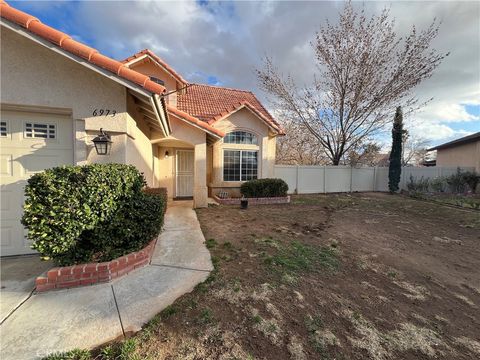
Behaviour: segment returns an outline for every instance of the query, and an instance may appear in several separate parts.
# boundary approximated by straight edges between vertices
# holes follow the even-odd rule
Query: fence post
[[[325,190],[327,189],[326,184],[326,167],[324,164],[323,168],[323,172],[324,188],[324,193],[325,195],[327,191]]]
[[[296,168],[296,181],[295,185],[296,193],[298,194],[300,193],[299,186],[299,166],[297,163]]]
[[[353,166],[350,166],[350,193],[352,193],[353,183]]]
[[[378,167],[374,166],[373,171],[374,171],[373,176],[373,192],[377,191],[376,190],[376,168]]]
[[[404,189],[406,184],[405,183],[405,168],[403,165],[401,168],[401,176],[400,187],[399,185],[400,190]]]

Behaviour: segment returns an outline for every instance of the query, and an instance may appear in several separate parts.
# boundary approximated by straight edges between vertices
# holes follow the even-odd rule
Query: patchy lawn
[[[120,358],[185,359],[471,359],[480,358],[480,212],[467,211],[402,197],[376,194],[294,196],[292,204],[250,207],[247,211],[234,207],[222,206],[198,210],[198,216],[216,267],[209,279],[161,313],[127,344],[111,346],[101,351],[114,355],[124,351],[128,355]]]
[[[421,193],[419,192],[411,195],[413,198],[417,198],[423,200],[434,201],[442,204],[451,205],[464,208],[480,210],[480,194],[470,194],[466,195],[462,194],[435,193]]]

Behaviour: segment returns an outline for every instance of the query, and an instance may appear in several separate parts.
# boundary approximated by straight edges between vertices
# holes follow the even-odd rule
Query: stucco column
[[[207,146],[205,142],[200,144],[195,145],[194,152],[194,196],[193,194],[195,208],[206,207],[208,206],[208,191],[206,182],[207,174]]]
[[[264,178],[271,177],[270,173],[269,172],[269,148],[268,150],[269,141],[268,136],[264,136],[262,139],[261,158],[261,160],[259,157],[258,161],[260,161],[261,167],[261,173],[259,174],[259,178]]]
[[[73,119],[74,127],[74,139],[75,137],[74,146],[74,165],[82,165],[86,164],[88,155],[87,152],[87,143],[86,145],[87,136],[85,128],[85,119]]]

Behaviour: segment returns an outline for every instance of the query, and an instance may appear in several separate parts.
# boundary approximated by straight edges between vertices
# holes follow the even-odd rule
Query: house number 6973
[[[112,117],[116,115],[116,110],[104,109],[94,109],[93,114],[93,116],[106,116],[111,115]]]

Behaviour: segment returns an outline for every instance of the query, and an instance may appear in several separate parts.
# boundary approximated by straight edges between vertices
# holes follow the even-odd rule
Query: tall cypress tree
[[[389,189],[391,193],[397,192],[399,189],[399,185],[401,174],[401,162],[402,150],[403,124],[403,116],[401,107],[399,106],[396,110],[393,126],[392,133],[392,148],[390,153],[389,164]]]

